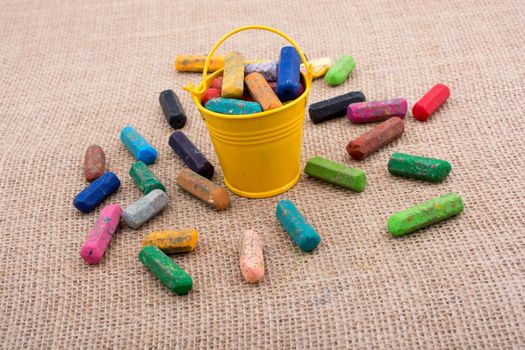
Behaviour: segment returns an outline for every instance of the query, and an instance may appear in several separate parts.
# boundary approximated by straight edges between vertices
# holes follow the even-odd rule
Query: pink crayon
[[[404,118],[407,112],[407,101],[403,98],[397,98],[388,100],[381,101],[359,102],[350,104],[347,109],[347,118],[354,124],[358,124],[375,122],[384,121],[392,117]]]
[[[100,262],[103,255],[109,244],[111,239],[117,228],[121,218],[122,210],[121,206],[117,204],[107,206],[101,210],[100,215],[94,226],[90,231],[88,237],[81,248],[80,255],[85,262],[89,264],[97,264]]]

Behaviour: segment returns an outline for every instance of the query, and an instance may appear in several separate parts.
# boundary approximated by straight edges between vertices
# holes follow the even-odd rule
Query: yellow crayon
[[[187,229],[175,230],[170,230],[159,232],[153,232],[147,235],[142,242],[142,246],[155,246],[167,254],[178,253],[186,253],[191,252],[195,249],[198,239],[198,231],[194,228],[185,228]]]
[[[182,72],[202,72],[204,68],[205,63],[207,56],[205,55],[177,55],[175,62],[175,70]],[[224,57],[220,56],[214,56],[210,61],[208,69],[208,72],[213,72],[218,70],[224,67]]]
[[[235,98],[239,99],[243,96],[244,80],[244,59],[241,53],[236,51],[232,51],[227,53],[224,59],[224,69],[221,96],[227,98]]]

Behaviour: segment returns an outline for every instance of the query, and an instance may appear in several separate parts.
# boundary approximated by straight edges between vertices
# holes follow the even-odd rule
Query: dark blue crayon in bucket
[[[136,159],[142,161],[146,164],[149,165],[154,163],[157,157],[157,152],[154,147],[150,144],[131,126],[127,126],[122,129],[120,135],[120,139],[125,146],[133,155]]]
[[[89,185],[75,197],[73,204],[77,209],[84,213],[87,213],[91,211],[113,193],[117,191],[121,183],[117,176],[112,172],[107,172],[94,181]]]
[[[306,220],[290,200],[284,199],[286,200],[280,200],[277,205],[276,214],[278,220],[288,233],[293,240],[303,252],[309,252],[316,248],[320,241],[320,236]]]
[[[175,129],[179,129],[184,127],[186,123],[187,118],[185,112],[181,103],[177,95],[171,90],[165,90],[160,93],[159,100],[162,110],[169,124]]]
[[[214,167],[201,152],[187,137],[182,131],[174,131],[169,139],[169,145],[178,155],[191,170],[208,179],[211,179],[214,173]]]
[[[301,59],[295,48],[292,46],[286,46],[281,49],[277,73],[277,85],[276,92],[279,98],[283,102],[292,100],[298,97],[300,88],[300,69]]]

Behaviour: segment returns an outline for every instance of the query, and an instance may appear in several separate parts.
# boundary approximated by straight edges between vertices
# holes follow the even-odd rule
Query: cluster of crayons
[[[109,204],[100,211],[99,217],[81,248],[80,255],[85,262],[92,265],[99,264],[121,220],[129,227],[136,230],[168,207],[169,201],[166,188],[149,167],[157,161],[157,151],[133,126],[125,126],[120,133],[120,139],[123,144],[137,160],[130,168],[129,174],[144,196],[123,209],[119,204]],[[194,227],[150,233],[143,240],[139,260],[177,294],[186,294],[192,287],[192,279],[185,271],[171,260],[166,254],[190,252],[194,250],[198,239],[198,232]],[[186,136],[182,131],[177,130],[172,133],[168,142],[171,147],[187,166],[179,172],[176,182],[179,187],[219,211],[225,210],[229,205],[229,196],[225,189],[216,185],[210,180],[214,173],[214,167]],[[121,182],[115,173],[106,170],[106,156],[104,151],[99,145],[90,145],[86,151],[84,161],[84,177],[90,184],[76,195],[72,205],[83,213],[89,213],[120,188]]]
[[[224,67],[223,76],[215,78],[201,98],[201,103],[209,110],[223,114],[251,114],[278,108],[305,92],[301,74],[305,69],[295,48],[287,46],[281,49],[279,61],[245,64],[241,54],[234,51],[221,58],[211,58],[210,72]],[[119,204],[112,204],[103,208],[81,249],[80,256],[89,264],[99,264],[121,219],[132,229],[137,229],[167,207],[169,201],[166,188],[149,167],[157,160],[157,151],[134,127],[127,126],[119,133],[122,143],[138,161],[132,165],[129,173],[144,196],[123,210]],[[404,118],[409,107],[404,98],[367,102],[363,92],[354,91],[309,105],[309,116],[313,123],[319,123],[344,115],[354,124],[382,122],[349,143],[346,148],[349,155],[356,160],[364,159],[404,133]],[[192,278],[166,254],[193,252],[198,240],[198,231],[194,228],[151,232],[143,240],[138,259],[175,294],[187,294],[192,288]],[[230,200],[227,191],[210,181],[214,173],[214,167],[181,130],[170,135],[169,144],[187,166],[177,177],[178,186],[219,211],[227,209]],[[458,214],[464,209],[461,197],[454,193],[449,193],[392,215],[387,222],[387,229],[394,236],[401,236]],[[105,154],[101,146],[93,145],[86,150],[84,168],[85,179],[92,183],[75,197],[74,206],[84,213],[90,212],[120,187],[120,181],[114,172],[106,172]],[[388,163],[388,170],[393,175],[433,182],[442,182],[451,171],[451,165],[443,160],[399,153],[393,153]],[[315,157],[307,161],[304,172],[311,177],[358,192],[365,191],[366,176],[363,170],[320,157]],[[275,215],[295,244],[305,253],[314,250],[321,241],[321,237],[292,202],[286,199],[278,202]],[[242,237],[240,256],[240,271],[248,283],[259,283],[265,274],[262,237],[253,230],[246,230]],[[344,56],[334,63],[328,57],[308,62],[316,78],[324,77],[325,82],[333,86],[343,83],[355,68],[355,62],[351,56]],[[446,101],[450,94],[448,87],[439,83],[412,107],[412,113],[417,120],[424,121]],[[186,113],[176,94],[171,90],[165,90],[158,96],[161,108],[169,124],[177,130],[186,124]],[[202,71],[206,57],[192,55],[176,57],[176,68],[180,71]]]
[[[300,96],[304,91],[304,83],[301,78],[301,71],[306,73],[306,68],[301,62],[301,57],[293,46],[285,46],[281,49],[278,61],[268,61],[245,64],[244,57],[240,52],[234,51],[228,52],[224,57],[220,56],[211,58],[208,70],[212,71],[223,68],[223,75],[213,79],[201,98],[201,104],[207,109],[217,113],[234,115],[253,114],[278,108]],[[335,86],[343,83],[355,68],[355,60],[350,56],[344,55],[334,64],[330,58],[323,58],[308,62],[315,78],[325,75],[325,81],[330,85]],[[193,55],[181,55],[176,57],[175,68],[179,71],[202,71],[205,60],[205,56]]]

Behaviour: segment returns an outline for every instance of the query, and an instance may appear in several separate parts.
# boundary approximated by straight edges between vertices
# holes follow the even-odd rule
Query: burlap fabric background
[[[525,262],[524,163],[525,3],[521,1],[294,1],[74,1],[24,2],[13,0],[0,4],[0,118],[1,215],[0,222],[0,336],[3,348],[223,348],[247,349],[254,348],[525,348]],[[305,120],[303,162],[316,154],[365,169],[369,186],[359,194],[303,177],[299,184],[286,194],[263,200],[249,200],[232,195],[231,209],[220,214],[178,189],[174,180],[183,165],[166,143],[172,130],[165,121],[158,103],[158,92],[171,87],[180,97],[190,119],[183,129],[216,166],[215,182],[222,182],[222,173],[204,125],[182,85],[200,79],[199,75],[174,73],[171,62],[177,53],[206,53],[219,37],[235,27],[247,24],[266,24],[281,29],[295,39],[309,57],[353,55],[359,64],[347,83],[334,89],[316,80],[308,101],[314,102],[352,90],[362,90],[369,100],[406,97],[411,105],[436,82],[449,84],[453,97],[425,124],[408,117],[405,136],[362,162],[351,161],[344,148],[347,142],[372,126],[353,126],[344,118],[317,125]],[[79,258],[79,249],[101,208],[85,216],[71,206],[74,195],[86,186],[82,171],[84,151],[89,144],[98,143],[106,150],[109,170],[116,172],[123,183],[118,193],[105,202],[127,206],[142,195],[127,173],[134,160],[117,138],[122,127],[132,123],[160,152],[153,170],[167,187],[171,200],[170,208],[137,231],[125,227],[116,234],[100,266],[88,266]],[[173,257],[194,279],[194,288],[188,296],[176,297],[140,265],[137,256],[143,236],[153,230],[196,226],[202,235],[195,253]],[[456,191],[464,198],[466,210],[458,217],[398,240],[390,237],[384,224],[391,213],[449,191]],[[385,165],[394,150],[450,160],[454,170],[443,184],[432,184],[390,176]],[[275,205],[281,198],[291,198],[323,237],[318,249],[310,254],[300,253],[275,219]],[[264,236],[267,274],[259,286],[244,284],[238,265],[238,245],[242,231],[250,226]],[[276,58],[283,41],[267,33],[238,34],[224,49],[238,48],[249,58]]]

